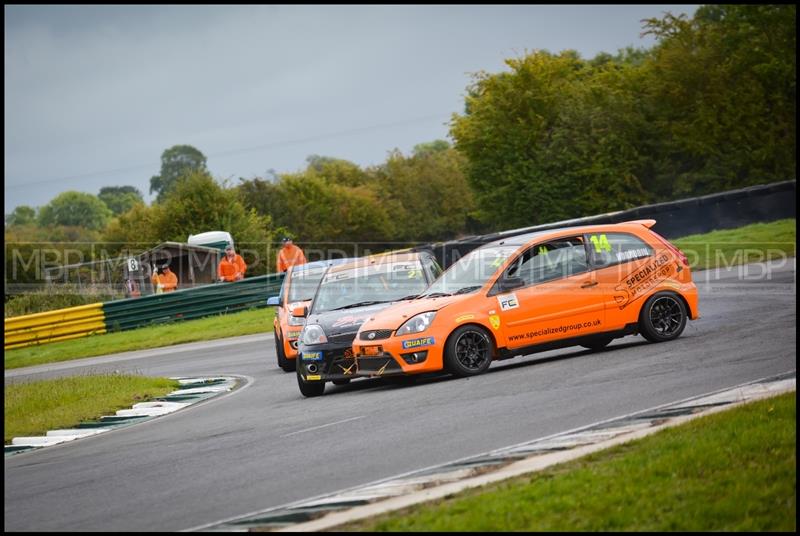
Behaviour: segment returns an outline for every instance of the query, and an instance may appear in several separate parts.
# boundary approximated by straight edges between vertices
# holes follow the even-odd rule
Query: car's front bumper
[[[354,341],[353,352],[356,357],[356,374],[360,376],[379,376],[403,374],[417,374],[442,370],[443,366],[443,343],[431,336],[419,336],[410,338],[419,344],[409,345],[409,337],[394,337],[374,342]]]
[[[355,377],[356,368],[355,359],[350,345],[336,344],[324,344],[309,346],[300,345],[297,354],[297,369],[306,381],[328,381],[350,379]]]

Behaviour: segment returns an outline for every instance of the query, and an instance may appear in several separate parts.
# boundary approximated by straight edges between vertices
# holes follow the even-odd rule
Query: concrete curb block
[[[6,456],[93,436],[169,414],[236,388],[239,378],[229,377],[194,378],[173,377],[182,387],[164,396],[151,401],[134,404],[131,409],[118,410],[115,415],[102,416],[96,421],[80,423],[76,429],[62,429],[48,431],[45,436],[21,437],[13,437],[11,445],[5,445]],[[170,398],[179,398],[180,402],[170,400]]]

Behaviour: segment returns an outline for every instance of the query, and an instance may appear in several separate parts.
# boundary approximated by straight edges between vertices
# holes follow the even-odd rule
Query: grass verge
[[[782,258],[796,255],[796,219],[792,218],[768,223],[753,224],[735,229],[715,231],[708,233],[688,236],[670,241],[685,253],[692,269],[696,270],[736,265]]]
[[[134,404],[162,396],[176,389],[180,385],[177,381],[166,378],[154,378],[141,376],[109,374],[105,375],[83,376],[31,382],[6,384],[4,392],[4,441],[7,445],[13,437],[44,435],[49,430],[75,426],[81,422],[112,414],[119,409],[129,408]]]
[[[5,369],[9,369],[56,362],[80,358],[153,348],[176,344],[263,333],[271,330],[274,313],[274,307],[253,310],[141,328],[125,331],[92,336],[66,341],[5,351],[4,356]]]
[[[343,531],[645,531],[796,531],[796,393],[792,392],[696,420],[675,428],[533,474],[465,492],[440,501],[336,528]]]

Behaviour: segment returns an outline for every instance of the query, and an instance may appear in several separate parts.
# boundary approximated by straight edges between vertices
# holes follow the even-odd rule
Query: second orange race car
[[[378,313],[360,327],[353,345],[358,376],[413,374],[445,370],[457,376],[477,375],[488,369],[492,361],[576,344],[598,351],[618,337],[639,333],[654,343],[678,338],[689,319],[698,319],[698,297],[686,257],[676,247],[649,229],[656,222],[652,219],[624,223],[555,229],[526,234],[492,242],[470,252],[451,267],[416,300],[400,303]]]

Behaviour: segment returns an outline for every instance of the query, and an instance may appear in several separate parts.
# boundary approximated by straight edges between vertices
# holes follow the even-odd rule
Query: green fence
[[[185,320],[267,306],[267,299],[278,294],[285,274],[281,273],[254,277],[231,283],[217,283],[190,289],[178,290],[174,292],[107,302],[102,306],[105,317],[106,328],[109,332],[130,329],[160,323]]]

